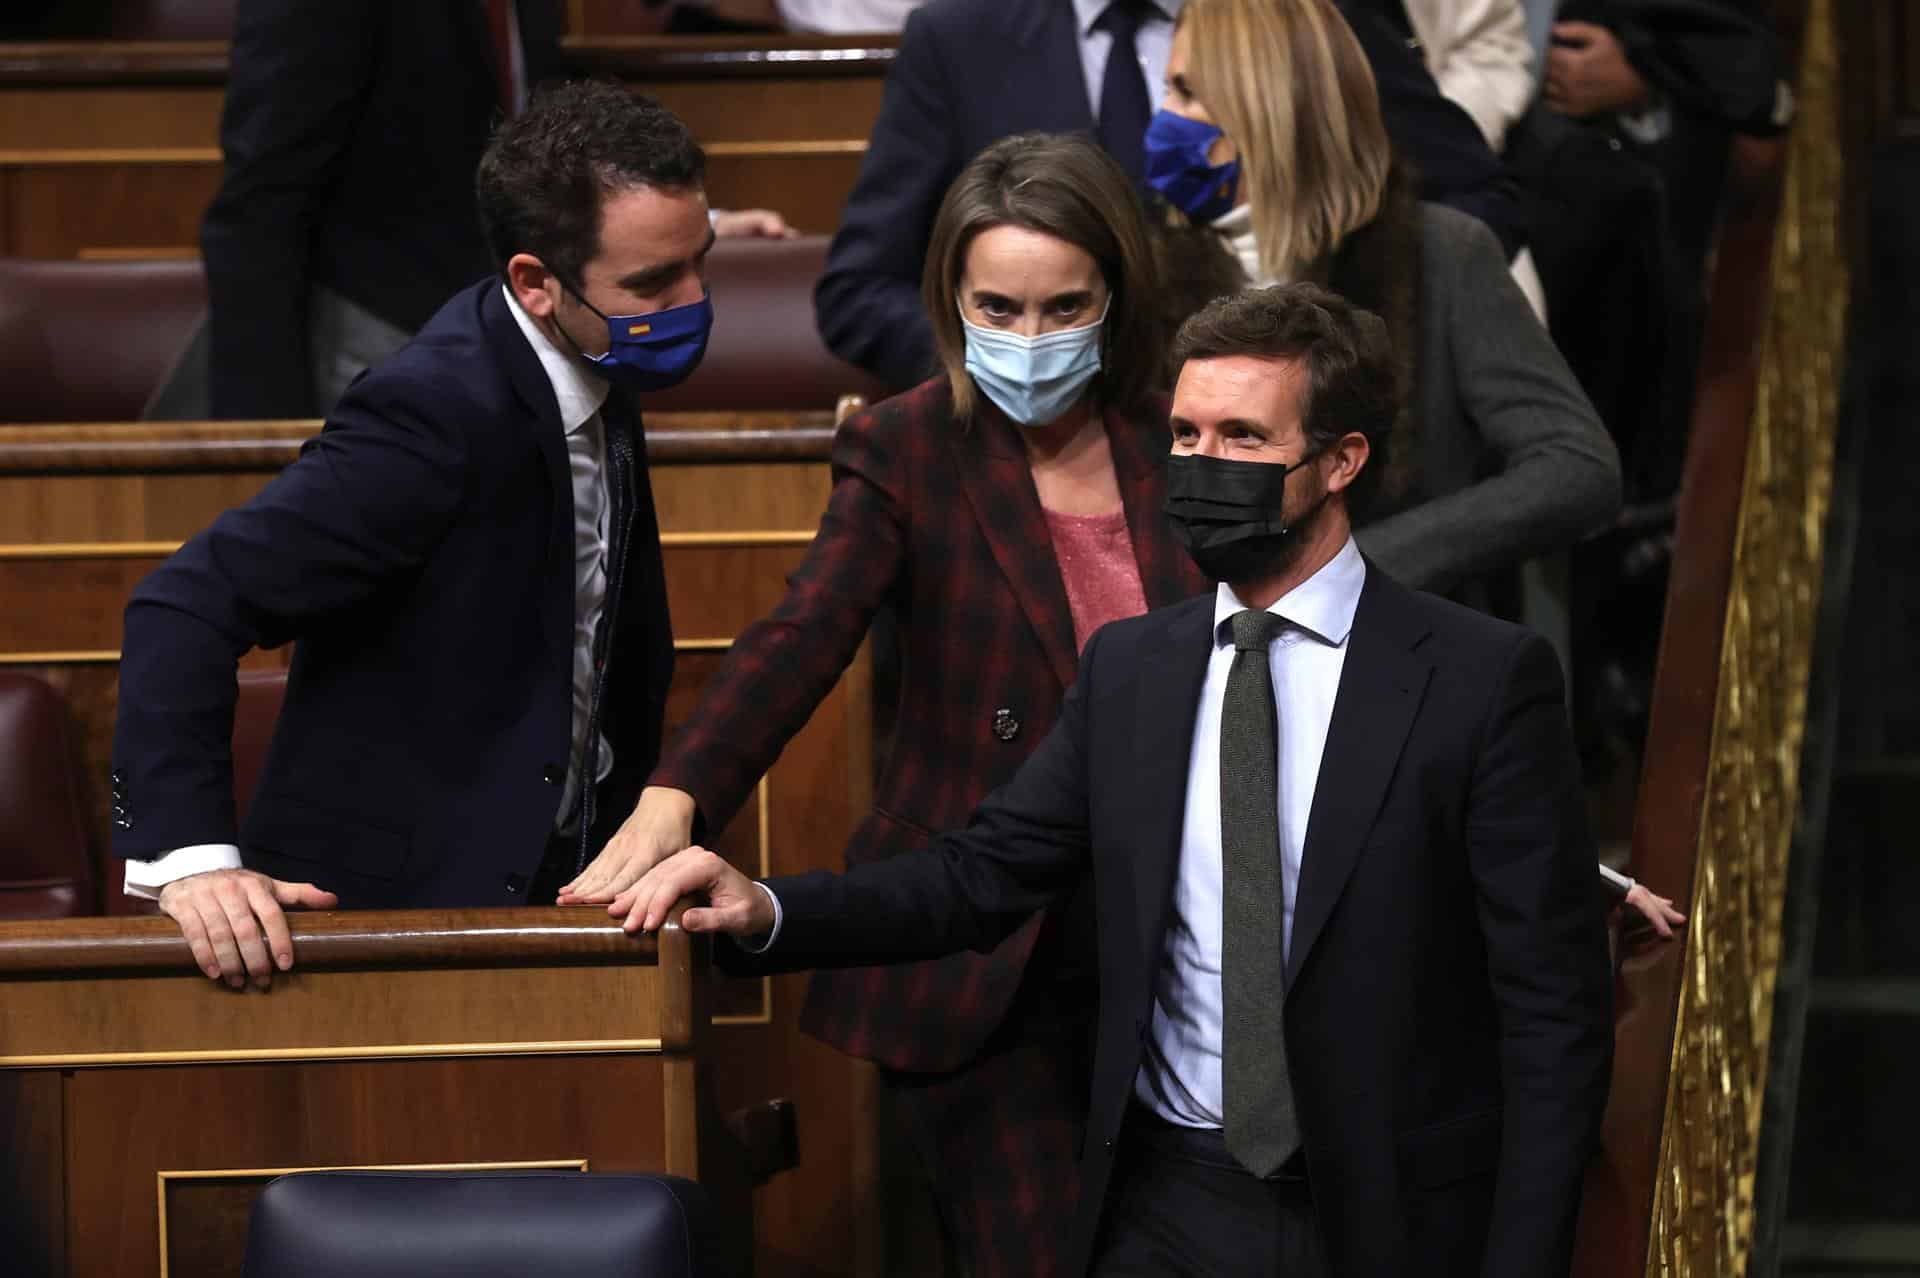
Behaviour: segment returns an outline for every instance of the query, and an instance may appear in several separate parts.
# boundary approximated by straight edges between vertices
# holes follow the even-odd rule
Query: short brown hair
[[[1349,490],[1348,505],[1355,510],[1363,506],[1385,471],[1400,398],[1397,369],[1386,323],[1378,316],[1311,282],[1248,289],[1214,300],[1185,321],[1174,340],[1173,358],[1176,372],[1189,361],[1245,356],[1299,361],[1306,376],[1300,412],[1309,455],[1320,452],[1351,431],[1365,435],[1370,447],[1370,460]]]
[[[536,94],[524,112],[498,126],[476,170],[476,197],[482,226],[497,269],[504,273],[507,261],[519,252],[534,254],[569,287],[578,289],[586,264],[599,254],[604,205],[609,196],[642,186],[678,190],[698,187],[703,184],[705,156],[682,121],[653,99],[607,81],[582,81],[556,86]]]
[[[1046,234],[1086,251],[1097,263],[1111,296],[1103,335],[1099,391],[1105,403],[1139,409],[1151,392],[1163,388],[1165,342],[1156,268],[1141,210],[1124,171],[1089,136],[1028,133],[1005,138],[986,148],[968,164],[949,189],[934,222],[925,264],[922,288],[939,356],[951,387],[956,418],[971,416],[975,388],[964,367],[965,345],[959,310],[959,283],[972,240],[983,231],[1006,225]]]

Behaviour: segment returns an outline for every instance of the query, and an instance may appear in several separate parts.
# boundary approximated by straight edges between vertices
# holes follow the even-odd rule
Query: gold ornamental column
[[[1809,0],[1799,76],[1799,114],[1788,144],[1783,201],[1772,252],[1772,288],[1764,330],[1760,381],[1747,452],[1700,834],[1645,1273],[1651,1278],[1718,1278],[1746,1273],[1754,1223],[1753,1190],[1778,967],[1789,842],[1795,819],[1808,678],[1820,591],[1849,283],[1841,231],[1840,193],[1845,176],[1835,0]]]

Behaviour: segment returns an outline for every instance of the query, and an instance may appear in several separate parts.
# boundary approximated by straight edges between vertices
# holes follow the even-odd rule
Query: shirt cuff
[[[157,900],[161,889],[173,881],[196,874],[217,870],[243,868],[239,848],[231,844],[205,844],[182,847],[150,861],[129,859],[125,861],[124,894],[138,899]]]
[[[1617,896],[1624,897],[1638,884],[1635,880],[1628,876],[1613,870],[1603,864],[1599,866],[1600,875]]]
[[[754,885],[764,893],[772,906],[774,914],[774,923],[762,942],[756,945],[741,941],[738,946],[747,954],[763,954],[770,950],[778,938],[783,920],[783,911],[779,899],[764,882],[755,881]]]

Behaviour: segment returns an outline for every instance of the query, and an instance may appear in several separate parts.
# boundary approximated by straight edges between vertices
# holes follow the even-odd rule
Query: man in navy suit
[[[1569,1272],[1583,1175],[1595,1146],[1611,1068],[1610,969],[1557,659],[1541,636],[1391,582],[1358,554],[1345,508],[1380,463],[1394,417],[1393,366],[1382,321],[1309,284],[1244,292],[1203,308],[1180,332],[1167,516],[1218,591],[1104,627],[1089,641],[1053,731],[964,829],[882,862],[754,883],[702,848],[665,860],[609,908],[652,930],[683,895],[706,894],[681,925],[737,938],[723,959],[764,969],[861,964],[989,947],[1092,871],[1100,997],[1071,1274],[1400,1278],[1563,1278]]]
[[[477,197],[496,274],[455,295],[407,347],[357,380],[301,456],[249,503],[226,513],[138,586],[127,609],[113,769],[114,852],[127,861],[128,892],[159,898],[209,975],[264,985],[292,959],[282,907],[511,905],[552,900],[632,808],[657,755],[672,649],[657,529],[634,391],[671,385],[698,364],[712,320],[703,272],[711,240],[702,153],[682,123],[652,100],[591,83],[551,91],[496,134],[479,166]],[[276,734],[243,829],[236,828],[230,751],[237,660],[248,649],[297,642]]]
[[[1144,134],[1182,0],[933,0],[909,16],[860,171],[815,294],[818,329],[831,350],[900,388],[915,385],[935,372],[932,338],[919,293],[922,264],[934,214],[950,183],[970,159],[988,144],[1018,132],[1092,130],[1136,177]],[[1524,242],[1518,191],[1465,112],[1441,95],[1422,63],[1399,0],[1339,0],[1374,71],[1391,140],[1421,176],[1420,198],[1451,205],[1479,218],[1495,231],[1511,256]],[[1137,60],[1108,57],[1114,49],[1131,47]]]

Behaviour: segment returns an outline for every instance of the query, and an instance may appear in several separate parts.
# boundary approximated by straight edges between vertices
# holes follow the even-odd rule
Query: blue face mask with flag
[[[979,326],[961,316],[965,337],[965,368],[981,391],[1014,421],[1027,426],[1040,426],[1056,420],[1074,403],[1101,366],[1101,341],[1106,315],[1104,308],[1100,317],[1086,325],[1029,338],[1012,332]]]
[[[576,290],[569,288],[580,301],[608,324],[610,346],[606,355],[581,355],[605,378],[634,392],[664,390],[683,382],[699,365],[707,347],[714,317],[710,293],[693,303],[643,315],[609,316],[602,312]]]
[[[1224,135],[1218,127],[1161,109],[1152,117],[1144,137],[1144,174],[1145,182],[1194,221],[1210,223],[1233,209],[1236,198],[1241,166],[1238,157],[1223,165],[1212,165],[1207,158],[1213,143]]]

